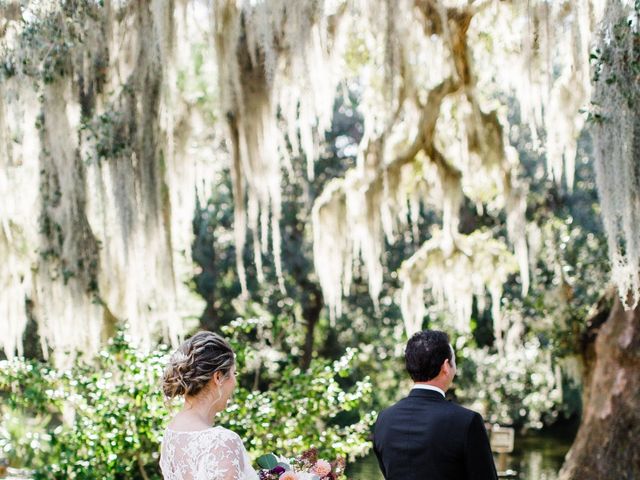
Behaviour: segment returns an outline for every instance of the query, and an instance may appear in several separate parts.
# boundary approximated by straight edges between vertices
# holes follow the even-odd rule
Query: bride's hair
[[[201,331],[185,341],[180,346],[170,359],[163,375],[162,388],[165,396],[168,400],[178,396],[188,395],[192,396],[198,394],[209,382],[215,373],[219,371],[226,377],[235,364],[235,355],[229,343],[219,335],[211,332]]]

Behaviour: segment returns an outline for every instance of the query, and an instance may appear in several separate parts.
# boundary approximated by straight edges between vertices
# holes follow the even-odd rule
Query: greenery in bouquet
[[[271,454],[264,455],[258,458],[257,462],[260,469],[258,473],[260,480],[347,480],[344,475],[345,461],[341,456],[332,462],[319,458],[317,449],[312,448],[291,460]]]

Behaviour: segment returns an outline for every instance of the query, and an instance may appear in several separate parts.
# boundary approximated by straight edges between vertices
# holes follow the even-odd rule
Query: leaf
[[[262,468],[270,470],[274,468],[278,465],[277,457],[273,454],[267,454],[262,456],[257,459],[257,464]]]

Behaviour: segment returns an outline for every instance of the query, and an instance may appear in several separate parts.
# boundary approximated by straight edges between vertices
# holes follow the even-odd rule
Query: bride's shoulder
[[[240,436],[234,432],[233,431],[221,426],[214,426],[216,427],[212,427],[211,431],[215,433],[217,435],[226,439],[242,442]]]
[[[238,434],[224,427],[216,426],[211,429],[210,443],[215,450],[221,448],[226,450],[230,450],[238,452],[243,452],[245,449],[242,439]]]

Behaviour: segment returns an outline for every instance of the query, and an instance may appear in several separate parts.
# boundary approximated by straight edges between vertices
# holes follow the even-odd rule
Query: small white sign
[[[514,429],[509,427],[500,427],[498,424],[491,427],[490,442],[492,451],[498,453],[509,453],[513,451],[514,447]]]

